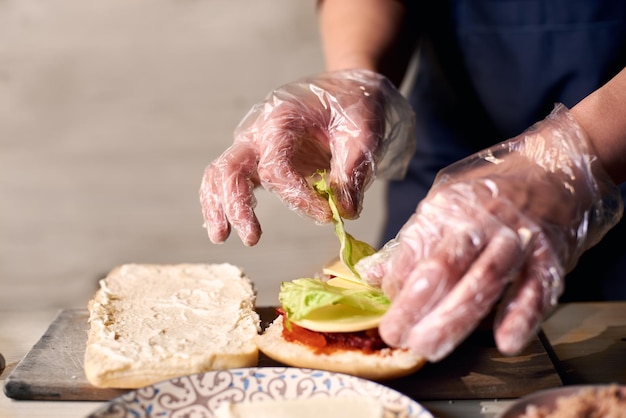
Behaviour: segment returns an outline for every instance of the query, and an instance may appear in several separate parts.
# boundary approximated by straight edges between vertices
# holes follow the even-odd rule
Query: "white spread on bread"
[[[254,291],[252,285],[239,268],[229,264],[200,264],[154,265],[129,264],[118,267],[100,282],[100,289],[89,304],[90,328],[85,360],[85,370],[92,384],[111,387],[132,387],[146,382],[138,374],[143,373],[149,380],[153,374],[159,380],[169,377],[220,368],[254,366],[259,356],[254,339],[259,330],[259,318],[254,309]]]

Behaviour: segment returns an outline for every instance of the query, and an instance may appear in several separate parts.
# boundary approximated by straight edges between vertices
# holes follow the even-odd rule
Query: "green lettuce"
[[[329,285],[321,280],[314,278],[303,278],[282,283],[279,295],[279,300],[289,319],[296,320],[304,319],[312,312],[322,307],[340,304],[348,306],[369,314],[382,314],[388,309],[390,302],[380,288],[373,287],[364,282],[362,288],[343,288]],[[325,171],[316,172],[316,179],[313,184],[314,189],[323,197],[327,198],[332,212],[335,226],[335,232],[340,241],[340,259],[354,274],[359,279],[361,278],[353,266],[362,258],[373,254],[377,251],[368,244],[355,238],[345,231],[344,223],[338,211],[334,195],[326,181]]]
[[[327,199],[333,215],[333,219],[335,226],[335,232],[340,241],[340,258],[343,264],[347,266],[353,273],[356,277],[361,278],[353,266],[362,258],[374,254],[377,250],[370,245],[353,237],[353,236],[346,232],[344,225],[343,219],[340,215],[336,204],[335,197],[329,185],[326,181],[326,176],[324,171],[319,171],[315,174],[319,179],[313,183],[313,187],[319,194]]]
[[[282,283],[279,298],[281,305],[285,310],[288,318],[296,321],[305,318],[312,312],[321,307],[338,304],[346,305],[364,312],[375,314],[386,312],[390,304],[389,299],[377,288],[353,288],[349,289],[332,286],[319,279],[309,278],[303,278]]]

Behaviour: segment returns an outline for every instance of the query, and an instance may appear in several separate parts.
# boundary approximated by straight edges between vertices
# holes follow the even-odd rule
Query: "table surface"
[[[608,383],[615,382],[626,383],[626,302],[573,303],[560,306],[544,324],[543,330],[551,346],[563,384]],[[5,378],[43,334],[59,311],[31,311],[17,312],[0,310],[0,352],[5,360],[6,368],[0,376],[0,383],[3,387]],[[0,397],[0,418],[61,417],[67,418],[84,417],[98,408],[103,402],[61,401],[18,401],[8,398],[2,393]],[[511,404],[512,400],[451,400],[420,402],[437,418],[476,418],[480,417],[493,418]]]

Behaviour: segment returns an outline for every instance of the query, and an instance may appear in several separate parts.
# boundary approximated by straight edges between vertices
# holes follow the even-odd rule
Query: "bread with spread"
[[[137,388],[175,377],[211,370],[255,366],[258,361],[258,349],[254,340],[260,329],[260,319],[255,310],[255,294],[252,282],[238,267],[225,263],[221,264],[126,264],[113,269],[100,283],[100,288],[89,303],[89,328],[84,361],[84,371],[89,382],[98,387],[123,388]]]

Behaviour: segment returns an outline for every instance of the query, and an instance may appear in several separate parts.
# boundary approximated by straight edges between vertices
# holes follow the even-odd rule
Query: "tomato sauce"
[[[379,334],[377,328],[355,332],[322,332],[312,331],[297,325],[291,321],[290,327],[284,326],[282,331],[282,335],[285,340],[292,342],[297,342],[309,346],[317,353],[330,353],[340,350],[359,350],[366,354],[373,354],[378,353],[382,350],[389,347],[382,339]],[[286,313],[281,307],[276,311],[283,316],[283,320],[286,321]]]

